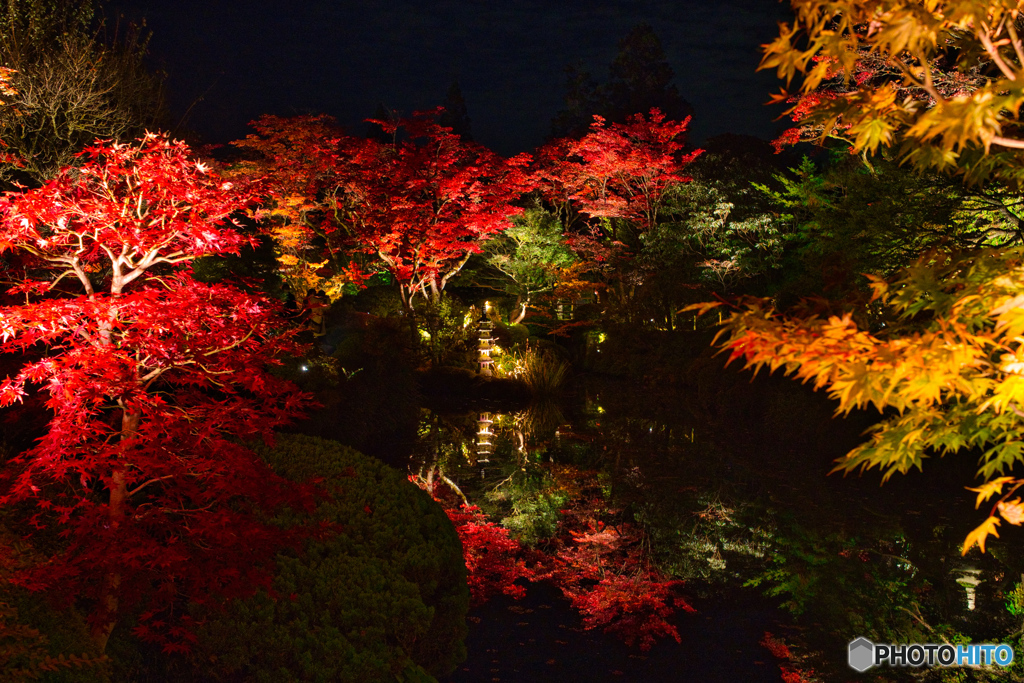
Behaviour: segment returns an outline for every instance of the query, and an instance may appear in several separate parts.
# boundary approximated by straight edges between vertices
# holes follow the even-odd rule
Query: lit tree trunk
[[[119,605],[118,593],[121,582],[121,574],[112,570],[104,577],[104,586],[99,609],[103,610],[103,617],[93,624],[91,635],[100,652],[104,652],[111,633],[116,624]],[[111,532],[115,536],[125,520],[128,498],[126,466],[122,456],[114,465],[110,481],[107,515]],[[120,398],[121,419],[120,442],[125,443],[136,434],[142,415],[137,412],[130,412]],[[113,304],[99,325],[98,333],[100,346],[109,347],[114,345],[114,331],[118,313],[117,306]],[[116,300],[121,296],[124,286],[123,272],[118,261],[112,263],[114,272],[111,287],[111,299]],[[90,283],[88,276],[81,272],[80,277],[85,283]],[[87,284],[86,290],[93,299],[91,284]]]
[[[418,332],[418,327],[416,323],[413,301],[415,293],[411,286],[402,284],[399,281],[398,286],[402,308],[404,314],[408,323],[410,332],[410,338],[415,346],[419,337]]]
[[[514,317],[510,317],[510,324],[515,325],[521,323],[526,315],[529,303],[529,299],[522,301],[521,296],[517,301],[517,306],[520,310]]]
[[[118,572],[110,572],[105,579],[104,592],[101,602],[105,617],[93,626],[91,635],[100,652],[104,651],[110,635],[117,622],[118,600],[118,590],[121,578]],[[109,493],[108,516],[111,530],[115,532],[120,528],[125,519],[128,498],[126,468],[123,462],[119,462],[112,473]],[[122,408],[121,442],[125,442],[135,436],[142,414]]]

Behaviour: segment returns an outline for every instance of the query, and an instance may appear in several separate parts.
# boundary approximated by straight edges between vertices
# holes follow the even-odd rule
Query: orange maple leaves
[[[983,552],[987,536],[998,536],[999,515],[1010,524],[1020,524],[1024,515],[1020,500],[1008,498],[1022,480],[1005,474],[1024,462],[1024,364],[1024,267],[1024,249],[980,252],[966,257],[931,254],[890,283],[874,277],[872,308],[889,312],[869,330],[848,315],[826,317],[781,317],[765,301],[749,300],[725,321],[720,337],[732,360],[744,358],[747,368],[781,370],[826,391],[838,402],[837,413],[870,406],[886,413],[869,431],[870,439],[837,461],[835,472],[880,467],[884,481],[894,474],[922,467],[926,458],[973,448],[981,454],[978,475],[988,481],[979,489],[978,506],[1010,484],[1014,489],[1001,497],[986,520],[965,539],[964,553],[976,544]],[[714,302],[690,308],[703,312],[720,305]]]

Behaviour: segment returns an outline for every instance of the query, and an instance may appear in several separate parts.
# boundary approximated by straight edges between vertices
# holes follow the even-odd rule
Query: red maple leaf
[[[102,648],[119,615],[138,606],[144,610],[137,635],[162,641],[167,650],[188,646],[187,622],[159,617],[184,598],[213,604],[269,584],[275,551],[295,537],[265,523],[255,512],[284,504],[309,504],[303,492],[274,475],[243,443],[254,438],[271,439],[273,429],[294,418],[309,400],[291,385],[268,374],[265,367],[283,355],[298,353],[274,303],[226,284],[201,284],[193,278],[187,263],[197,256],[237,252],[253,240],[237,231],[234,218],[253,204],[258,192],[252,185],[228,182],[190,155],[187,146],[160,135],[148,135],[134,144],[99,142],[82,153],[82,165],[64,170],[39,189],[7,193],[0,201],[0,244],[27,256],[36,281],[50,286],[20,288],[38,300],[0,308],[0,352],[41,352],[0,386],[0,406],[20,400],[36,385],[42,385],[52,417],[45,437],[10,462],[0,487],[0,504],[35,504],[34,525],[57,527],[67,546],[49,561],[22,574],[22,584],[57,588],[62,596],[87,598],[96,606],[91,616],[94,636]]]

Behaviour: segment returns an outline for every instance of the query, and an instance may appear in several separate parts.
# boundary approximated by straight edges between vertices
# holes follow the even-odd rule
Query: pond
[[[882,487],[877,471],[858,476],[828,476],[834,461],[856,444],[873,417],[867,414],[834,420],[829,401],[781,377],[749,383],[749,377],[719,369],[703,378],[663,379],[641,383],[592,376],[579,378],[563,401],[535,404],[514,414],[494,412],[489,404],[456,412],[424,409],[408,467],[415,475],[435,465],[467,498],[527,541],[541,544],[556,531],[560,507],[572,507],[564,479],[592,474],[602,489],[604,507],[598,514],[642,527],[650,559],[668,575],[686,582],[677,589],[698,612],[676,614],[681,644],[665,637],[648,653],[626,648],[598,630],[582,631],[579,618],[551,586],[533,588],[521,603],[502,597],[471,614],[470,658],[452,680],[557,680],[577,669],[592,680],[673,680],[681,667],[705,680],[780,680],[779,663],[762,643],[766,630],[794,641],[826,677],[845,673],[846,643],[862,635],[899,642],[923,630],[947,628],[981,640],[1010,631],[1012,619],[1003,602],[1020,574],[1020,534],[1010,533],[984,557],[960,558],[960,542],[977,521],[972,495],[962,489],[972,478],[971,462],[952,458],[929,463],[925,471],[896,476]],[[963,578],[981,576],[970,610]]]
[[[404,409],[414,417],[356,444],[382,457],[424,485],[428,480],[456,506],[463,498],[525,543],[541,573],[580,548],[594,548],[597,570],[569,587],[583,595],[604,575],[656,576],[681,582],[670,589],[691,612],[681,608],[664,620],[680,637],[660,635],[650,650],[627,646],[602,623],[590,629],[554,581],[532,583],[520,601],[501,594],[470,611],[467,661],[450,677],[451,683],[477,681],[658,680],[751,681],[845,680],[856,674],[846,664],[847,644],[861,635],[877,642],[1007,641],[1022,624],[1006,607],[1017,584],[1024,581],[1021,531],[1010,527],[981,554],[960,557],[961,542],[982,516],[964,486],[975,479],[971,456],[928,460],[923,471],[894,476],[883,487],[877,470],[850,476],[830,475],[835,460],[854,447],[877,416],[865,413],[834,419],[832,402],[807,388],[782,377],[752,377],[704,354],[682,372],[634,371],[627,380],[597,373],[579,373],[557,399],[524,404],[521,395],[503,403],[500,394],[478,402],[427,390],[423,405]],[[972,680],[1002,680],[982,672]]]

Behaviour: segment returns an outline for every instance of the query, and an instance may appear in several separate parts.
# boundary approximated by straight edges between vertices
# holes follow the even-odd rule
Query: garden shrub
[[[322,477],[329,494],[317,507],[314,518],[339,525],[340,531],[325,539],[308,539],[304,554],[281,554],[271,593],[262,591],[252,598],[234,603],[225,614],[213,615],[200,632],[200,647],[212,663],[212,674],[224,680],[289,681],[428,681],[451,672],[465,657],[466,614],[469,598],[461,545],[452,524],[440,506],[391,467],[335,442],[302,435],[280,435],[276,447],[256,449],[274,470],[296,482]],[[281,522],[297,522],[295,516],[282,515]]]
[[[8,577],[13,568],[42,560],[31,548],[4,527],[0,525],[0,681],[38,680],[47,683],[109,683],[108,661],[98,653],[89,635],[86,621],[72,605],[61,609],[49,601],[45,595],[28,591],[9,582]]]

